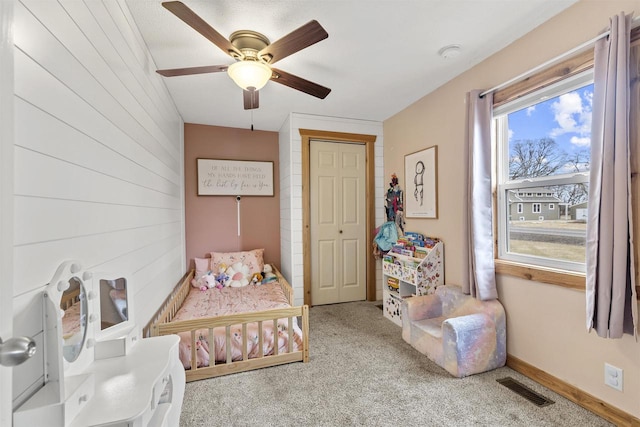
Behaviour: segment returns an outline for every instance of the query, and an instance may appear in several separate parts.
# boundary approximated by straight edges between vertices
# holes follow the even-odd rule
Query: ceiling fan
[[[254,31],[244,30],[233,32],[228,40],[180,1],[171,1],[161,3],[168,10],[237,61],[230,65],[219,65],[157,70],[157,73],[167,77],[219,72],[226,72],[243,90],[244,110],[259,108],[259,98],[258,91],[270,80],[322,99],[330,93],[331,89],[275,68],[270,65],[288,56],[327,38],[328,34],[318,22],[313,20],[272,43],[263,35]]]

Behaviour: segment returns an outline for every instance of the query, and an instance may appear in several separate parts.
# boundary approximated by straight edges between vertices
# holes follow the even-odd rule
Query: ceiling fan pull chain
[[[253,108],[251,111],[251,131],[255,130],[254,129],[253,122]]]

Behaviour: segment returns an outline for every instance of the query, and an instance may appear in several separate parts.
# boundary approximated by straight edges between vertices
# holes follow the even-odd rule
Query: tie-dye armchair
[[[504,308],[498,300],[481,301],[463,293],[459,287],[450,285],[438,287],[434,294],[403,299],[401,310],[402,316],[402,336],[405,341],[456,377],[463,377],[504,366],[506,359],[506,325]]]

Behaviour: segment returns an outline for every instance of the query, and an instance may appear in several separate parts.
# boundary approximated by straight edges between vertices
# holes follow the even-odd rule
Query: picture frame
[[[425,218],[438,219],[437,188],[437,144],[425,149],[405,155],[405,193],[404,214],[406,218]]]
[[[274,174],[272,161],[249,161],[197,158],[197,196],[274,196]]]

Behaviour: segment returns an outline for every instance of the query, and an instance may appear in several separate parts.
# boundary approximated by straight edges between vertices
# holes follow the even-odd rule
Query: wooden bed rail
[[[174,289],[163,302],[160,307],[145,326],[142,332],[142,336],[145,338],[158,335],[156,330],[154,334],[154,324],[170,322],[182,304],[189,292],[191,285],[191,281],[194,277],[195,271],[191,270],[184,275]]]
[[[308,305],[295,307],[274,309],[253,313],[249,312],[209,318],[196,319],[159,324],[156,329],[159,335],[190,332],[191,368],[185,371],[187,382],[202,379],[209,378],[271,366],[299,361],[308,362],[309,358],[309,350],[308,337],[309,330],[308,317]],[[275,343],[271,354],[265,355],[260,352],[251,359],[247,353],[248,341],[247,327],[251,323],[258,325],[258,336],[257,349],[263,349],[264,324],[272,323]],[[215,362],[215,350],[214,328],[224,328],[225,356],[225,362]],[[232,326],[239,326],[242,330],[242,360],[232,360]],[[197,342],[201,339],[205,339],[209,344],[210,351],[208,366],[198,367],[197,350]],[[287,347],[284,352],[279,352],[278,338],[278,321],[282,322],[286,318]],[[302,337],[297,350],[292,347],[296,341],[294,327],[297,317],[302,319],[301,331]],[[195,332],[204,330],[208,332],[201,336]]]
[[[179,309],[189,293],[191,286],[191,281],[194,277],[196,271],[190,270],[184,275],[174,289],[164,301],[148,323],[144,327],[142,333],[143,337],[157,336],[159,333],[153,331],[154,325],[171,322],[176,313]],[[272,263],[273,271],[276,276],[285,296],[288,302],[292,307],[294,304],[294,291],[287,281],[277,268]]]
[[[143,329],[143,337],[181,333],[181,340],[189,336],[191,368],[185,370],[186,382],[299,361],[309,362],[309,309],[308,305],[294,306],[294,291],[275,265],[273,269],[283,292],[291,307],[283,308],[172,322],[173,319],[191,290],[191,284],[195,271],[191,270],[184,275],[173,290]],[[272,327],[274,343],[273,349],[267,356],[260,351],[251,357],[247,354],[248,342],[247,331],[250,324],[253,329],[257,326],[257,348],[262,349],[265,332],[263,326]],[[200,340],[205,340],[213,345],[212,353],[209,357],[209,366],[198,367],[197,345]],[[225,362],[215,362],[215,345],[214,328],[221,328],[224,332],[223,339],[225,343],[226,358]],[[232,327],[242,334],[242,354],[241,361],[237,354],[234,361],[232,355]],[[279,347],[280,334],[288,334],[286,348],[281,351]],[[301,337],[294,333],[294,321],[296,327],[300,327]],[[292,348],[295,341],[297,349]]]

